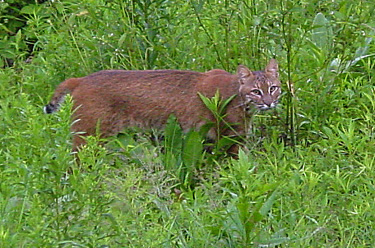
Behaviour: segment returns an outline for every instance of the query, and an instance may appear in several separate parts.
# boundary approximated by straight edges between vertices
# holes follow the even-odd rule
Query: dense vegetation
[[[375,197],[375,88],[374,75],[375,36],[374,7],[371,1],[268,0],[174,1],[163,0],[111,1],[94,0],[34,1],[11,1],[0,1],[0,159],[0,247],[371,247],[375,242],[375,210],[373,204]],[[149,139],[150,133],[138,130],[127,130],[104,147],[98,145],[98,138],[92,136],[80,154],[81,165],[76,164],[70,152],[70,123],[71,101],[67,101],[56,115],[45,115],[42,111],[57,84],[67,78],[83,76],[101,69],[185,69],[203,71],[218,67],[233,72],[240,63],[254,69],[262,69],[273,56],[279,61],[284,94],[280,105],[276,111],[258,113],[253,119],[247,145],[236,159],[201,152],[192,160],[181,147],[188,147],[193,136],[179,133],[179,149],[164,147],[169,141]]]

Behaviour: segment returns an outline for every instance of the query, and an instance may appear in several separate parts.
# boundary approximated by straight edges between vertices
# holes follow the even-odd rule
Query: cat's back
[[[221,90],[224,97],[226,97],[237,93],[237,89],[236,76],[229,73],[223,70],[216,69],[205,72],[200,72],[185,70],[102,70],[78,79],[80,85],[72,92],[74,97],[78,97],[90,95],[94,96],[111,97],[116,96],[123,97],[127,96],[132,97],[153,97],[154,99],[184,97],[196,97],[198,92],[210,96],[216,92],[216,88]]]
[[[173,83],[174,85],[183,84],[193,84],[202,78],[206,75],[204,73],[192,71],[184,70],[102,70],[81,78],[81,82],[85,84],[100,85],[104,86],[118,84],[123,85],[129,84],[129,86],[138,86],[152,84],[152,85]]]

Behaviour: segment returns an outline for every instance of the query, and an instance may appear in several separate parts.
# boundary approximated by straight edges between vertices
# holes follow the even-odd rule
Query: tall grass
[[[1,20],[9,20],[1,23],[1,66],[9,65],[9,58],[14,62],[12,67],[2,67],[0,75],[0,247],[371,247],[374,242],[374,163],[375,145],[374,39],[373,7],[370,2],[341,0],[335,1],[221,1],[88,1],[65,0],[41,3],[21,1],[24,5],[11,12],[13,1],[0,2]],[[70,117],[72,104],[69,98],[56,115],[43,115],[42,110],[58,83],[69,77],[78,77],[103,69],[186,69],[203,71],[218,67],[233,72],[239,63],[261,71],[270,57],[276,57],[280,66],[284,94],[277,111],[256,113],[253,117],[247,147],[240,152],[238,159],[217,156],[213,158],[203,152],[197,133],[179,134],[176,146],[168,140],[150,139],[149,130],[128,130],[111,140],[106,147],[100,146],[97,137],[90,137],[87,145],[79,154],[81,164],[77,165],[71,152]],[[198,147],[195,154],[185,153],[184,147]]]

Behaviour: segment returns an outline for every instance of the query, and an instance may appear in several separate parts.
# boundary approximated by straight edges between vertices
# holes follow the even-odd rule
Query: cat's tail
[[[79,84],[79,79],[77,78],[70,78],[63,82],[57,87],[51,100],[49,104],[48,104],[44,107],[44,111],[46,114],[50,114],[58,110],[66,95],[67,94],[71,93]]]

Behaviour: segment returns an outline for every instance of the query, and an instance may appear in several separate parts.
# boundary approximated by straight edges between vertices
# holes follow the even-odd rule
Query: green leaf
[[[262,216],[266,216],[266,215],[271,209],[274,202],[276,198],[278,193],[276,189],[268,198],[264,204],[262,206],[259,211],[259,212]]]
[[[190,131],[187,135],[184,145],[183,150],[182,156],[183,162],[187,168],[188,171],[192,171],[190,170],[199,162],[202,157],[203,151],[203,141],[201,136],[198,132],[194,131]]]
[[[220,105],[219,113],[223,115],[225,114],[226,109],[229,104],[237,95],[235,95],[237,94],[233,95],[230,97],[224,100],[223,99]]]
[[[239,142],[235,139],[227,136],[224,136],[218,140],[217,143],[217,149],[228,148],[233,145]]]
[[[27,14],[31,15],[36,13],[41,7],[41,6],[33,4],[29,4],[31,5],[27,5],[22,8],[20,12],[22,14]]]
[[[215,123],[211,122],[208,122],[206,123],[200,127],[199,132],[202,138],[203,137],[207,137],[208,133],[211,129],[215,127]]]
[[[332,28],[329,21],[325,18],[324,14],[320,13],[318,13],[315,17],[313,22],[312,39],[313,43],[320,48],[327,49],[332,46],[332,37],[333,33]]]
[[[19,30],[18,31],[15,37],[16,44],[19,45],[21,43],[22,39],[22,30],[21,29]]]
[[[211,99],[210,99],[199,92],[198,93],[198,94],[205,106],[211,111],[213,111],[214,107],[214,105]]]
[[[176,117],[172,114],[167,121],[167,124],[165,128],[165,147],[168,151],[172,151],[175,153],[179,151],[181,151],[182,145],[182,130],[178,122]]]
[[[179,161],[181,156],[182,144],[182,130],[178,122],[177,123],[177,118],[173,115],[171,115],[168,119],[164,134],[164,145],[165,151],[164,160],[165,166],[168,170],[174,167],[175,169],[179,167],[180,165]]]
[[[127,33],[123,33],[125,34],[121,35],[118,41],[118,47],[121,47],[123,44],[128,35]]]
[[[322,127],[323,131],[323,132],[326,136],[326,138],[331,139],[335,139],[336,137],[337,136],[333,133],[332,129],[326,126],[324,126]]]

